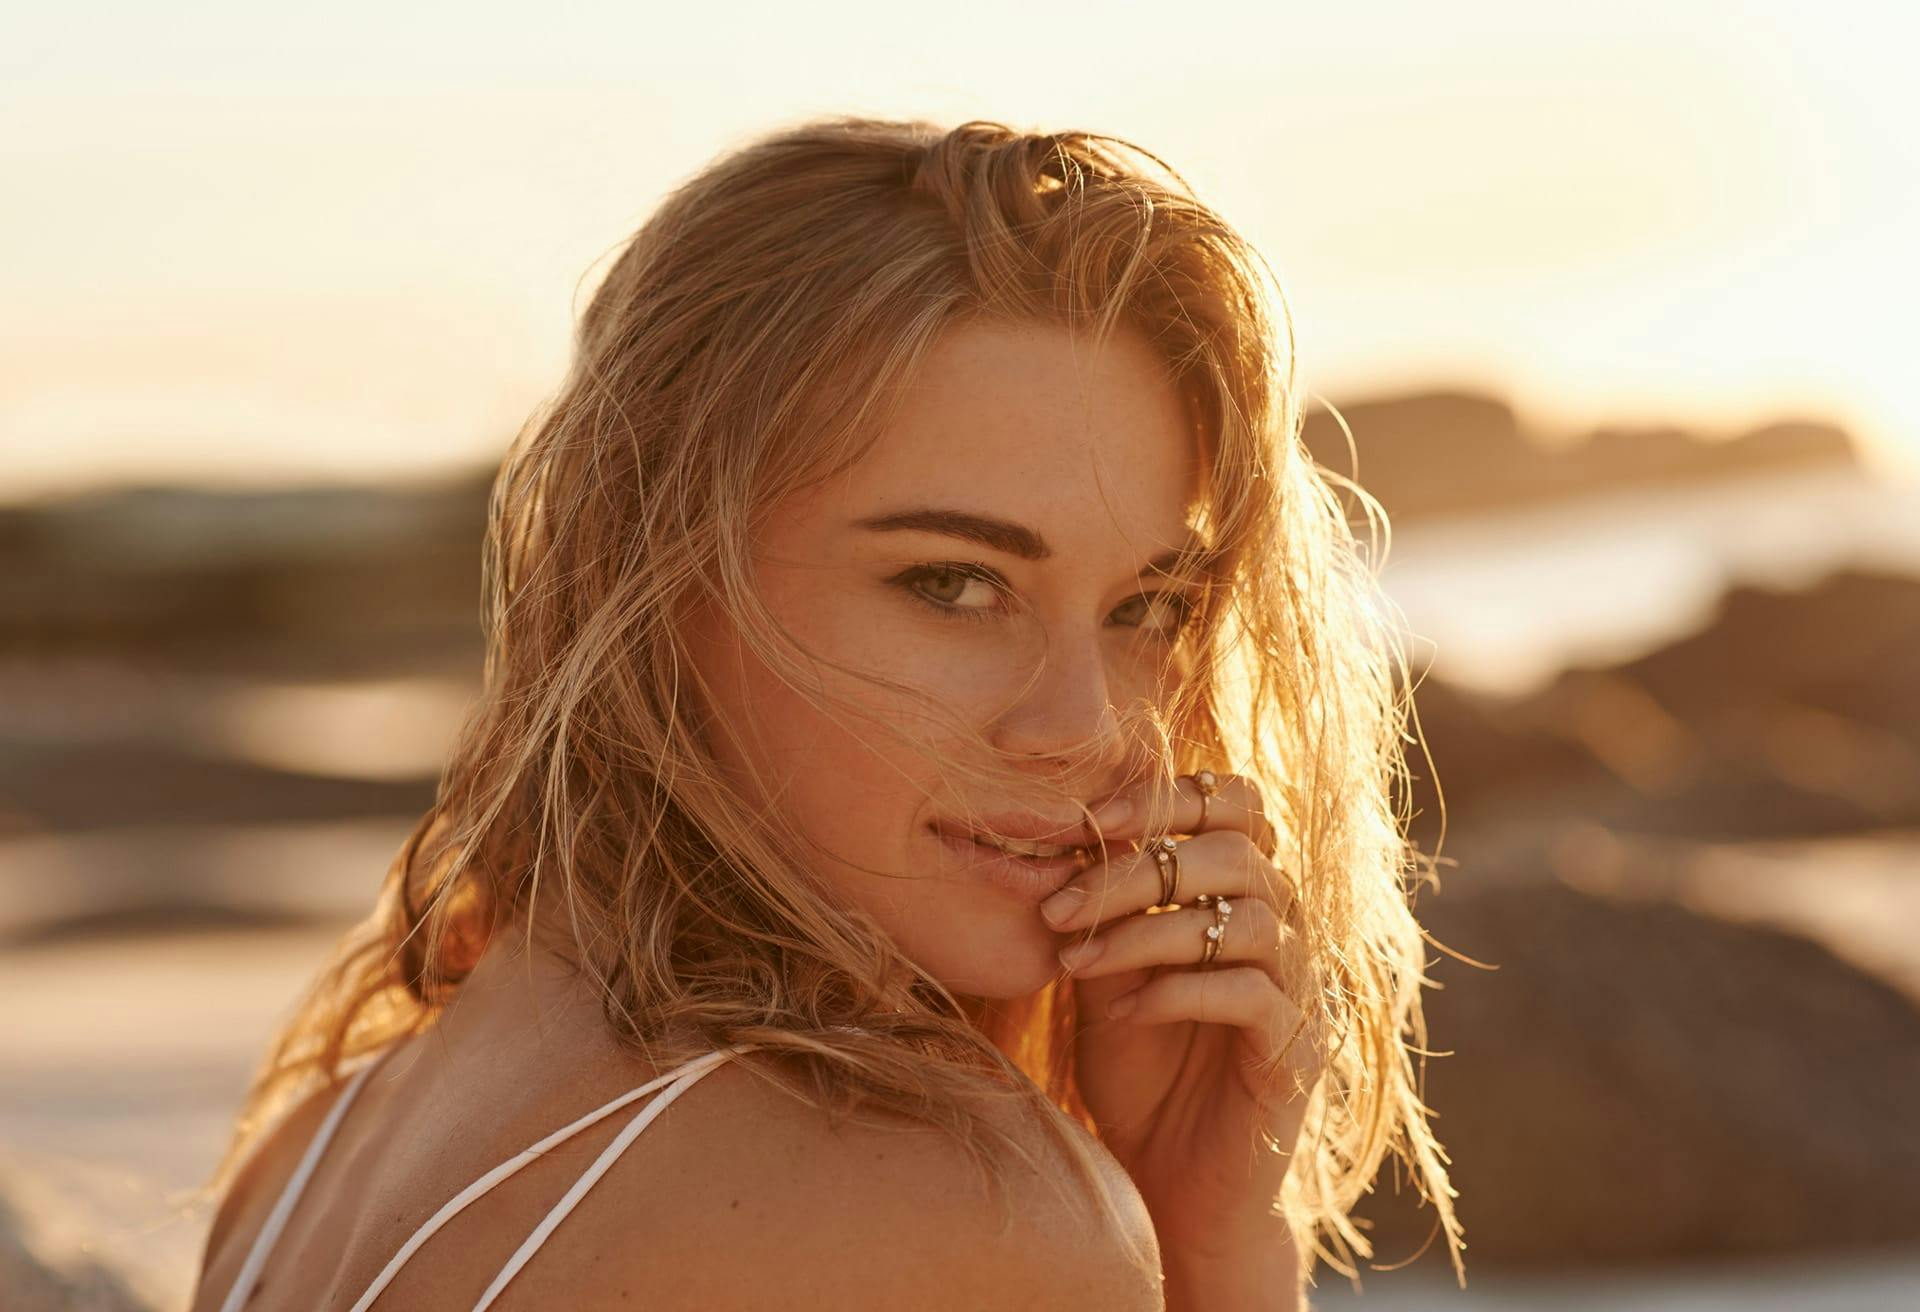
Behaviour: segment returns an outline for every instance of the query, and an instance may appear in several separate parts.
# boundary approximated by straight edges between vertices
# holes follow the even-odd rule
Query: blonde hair
[[[1104,1199],[1094,1155],[1070,1122],[1095,1130],[1074,1082],[1072,986],[1060,981],[1011,1003],[956,996],[902,956],[876,922],[828,897],[765,817],[724,780],[702,735],[682,620],[693,606],[719,607],[757,654],[799,686],[805,672],[753,591],[750,529],[781,496],[860,456],[936,338],[968,318],[1142,332],[1164,359],[1206,452],[1204,591],[1169,710],[1144,712],[1159,779],[1208,764],[1256,783],[1282,840],[1275,864],[1297,873],[1305,928],[1289,988],[1304,1016],[1290,1043],[1316,1043],[1327,1063],[1276,1208],[1301,1246],[1357,1280],[1350,1254],[1373,1255],[1349,1215],[1390,1151],[1405,1160],[1444,1224],[1462,1285],[1460,1226],[1410,1054],[1425,1055],[1423,932],[1411,910],[1417,875],[1438,879],[1405,837],[1403,737],[1412,703],[1392,624],[1337,488],[1352,492],[1378,536],[1379,503],[1306,455],[1286,299],[1259,254],[1157,157],[1114,136],[840,116],[783,128],[724,155],[672,192],[618,254],[581,317],[569,375],[513,442],[492,489],[484,561],[485,684],[450,754],[435,801],[394,860],[374,911],[344,938],[255,1077],[216,1189],[291,1102],[362,1056],[432,1023],[495,934],[553,880],[571,943],[617,1037],[661,1064],[741,1043],[819,1107],[884,1109],[951,1132],[991,1178],[1029,1150],[985,1108],[1012,1102],[1047,1126],[1094,1197]],[[888,980],[914,981],[905,1007]]]

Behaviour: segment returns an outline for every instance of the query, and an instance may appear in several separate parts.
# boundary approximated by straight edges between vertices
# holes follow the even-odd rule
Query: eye
[[[995,599],[1012,599],[1015,590],[998,573],[969,561],[937,561],[900,572],[887,581],[944,619],[991,620],[996,610]],[[1200,604],[1190,595],[1179,592],[1144,592],[1119,603],[1115,615],[1137,608],[1143,615],[1130,625],[1167,642],[1175,642],[1198,615]],[[984,605],[969,605],[962,600],[975,585],[986,596]]]
[[[889,580],[922,604],[948,617],[979,620],[986,619],[1010,593],[1008,585],[995,572],[964,562],[940,562],[915,566]]]
[[[1115,610],[1114,615],[1134,617],[1122,620],[1157,636],[1170,640],[1179,636],[1197,615],[1197,600],[1185,594],[1166,592],[1154,594],[1142,594],[1130,599]]]

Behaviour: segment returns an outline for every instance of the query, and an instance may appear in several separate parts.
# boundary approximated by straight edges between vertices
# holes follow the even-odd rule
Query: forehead
[[[1088,336],[1057,325],[975,321],[954,326],[937,342],[902,395],[898,409],[868,454],[823,489],[842,510],[881,514],[927,506],[981,512],[1034,527],[1058,550],[1150,556],[1185,543],[1199,479],[1198,451],[1188,414],[1159,354],[1137,330],[1116,330],[1097,352]]]

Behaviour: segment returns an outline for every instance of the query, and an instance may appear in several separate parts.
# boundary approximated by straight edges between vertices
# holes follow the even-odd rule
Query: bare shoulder
[[[203,1250],[199,1278],[202,1294],[210,1284],[223,1288],[218,1277],[225,1277],[228,1284],[239,1269],[241,1240],[249,1247],[326,1115],[344,1091],[344,1082],[333,1082],[307,1095],[265,1132],[239,1164],[218,1201]]]
[[[1006,1124],[1039,1165],[1010,1164],[1004,1198],[991,1192],[967,1151],[944,1133],[900,1117],[830,1124],[825,1114],[743,1070],[722,1067],[669,1109],[647,1154],[608,1174],[593,1215],[569,1241],[575,1260],[565,1262],[575,1306],[629,1306],[643,1291],[649,1306],[677,1309],[843,1309],[849,1307],[1100,1309],[1130,1312],[1162,1308],[1158,1252],[1149,1218],[1124,1173],[1106,1185],[1122,1224],[1107,1221],[1090,1189],[1062,1186],[1076,1179],[1066,1154],[1039,1124]],[[573,1273],[590,1273],[590,1284],[578,1286]]]

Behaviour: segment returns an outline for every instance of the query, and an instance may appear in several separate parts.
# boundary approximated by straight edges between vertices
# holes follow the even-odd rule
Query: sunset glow
[[[1849,426],[1885,467],[1920,462],[1920,400],[1909,383],[1910,309],[1920,288],[1920,167],[1897,123],[1920,122],[1920,95],[1880,33],[1795,6],[1636,5],[1578,12],[1521,5],[1207,8],[1216,49],[1162,62],[1139,32],[1150,11],[1120,9],[1110,27],[997,2],[899,24],[887,5],[836,5],[834,21],[769,4],[665,15],[634,7],[555,11],[530,41],[523,14],[339,6],[319,32],[285,12],[202,4],[185,15],[118,3],[42,9],[18,20],[0,66],[0,163],[19,202],[0,209],[0,498],[135,476],[250,484],[292,477],[374,477],[490,462],[562,371],[573,307],[597,265],[674,183],[728,145],[775,123],[837,109],[1091,128],[1131,137],[1170,160],[1263,246],[1293,299],[1307,385],[1335,402],[1422,384],[1486,388],[1550,431],[1613,423],[1676,423],[1715,433],[1792,414]]]

